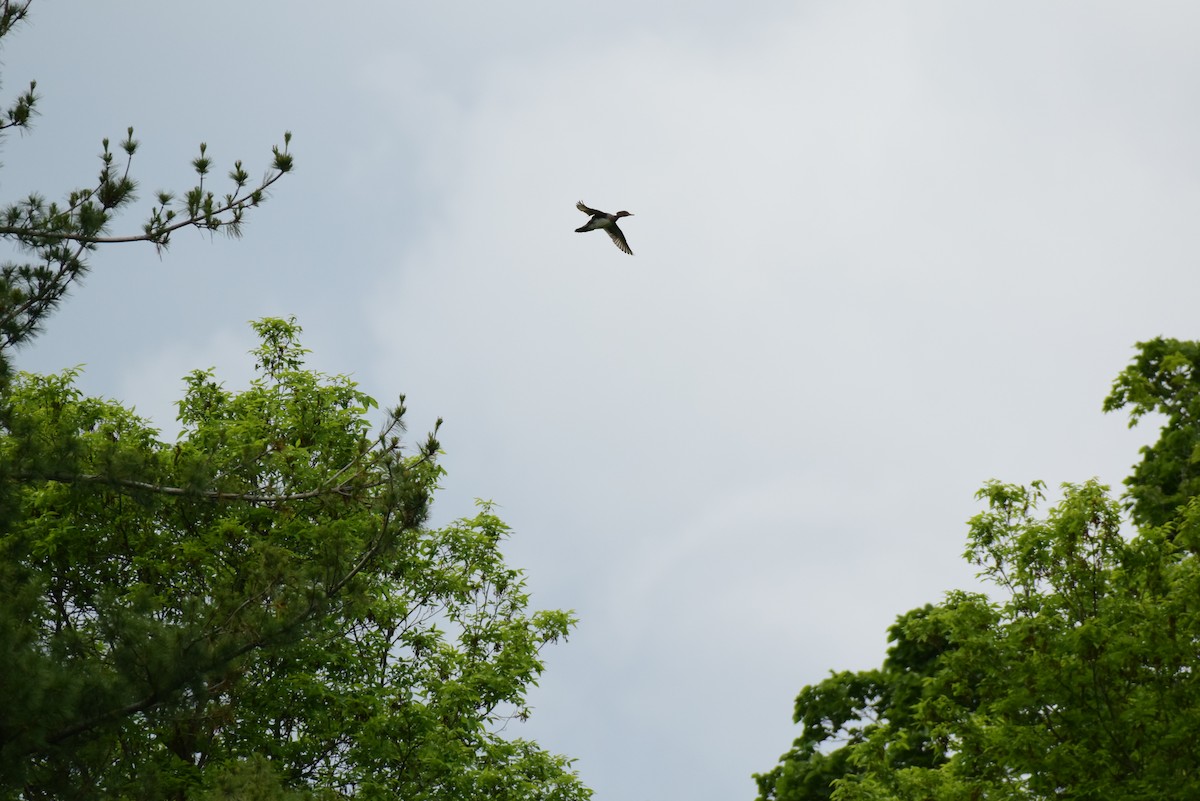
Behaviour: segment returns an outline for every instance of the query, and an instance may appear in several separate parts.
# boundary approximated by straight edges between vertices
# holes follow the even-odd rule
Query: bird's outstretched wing
[[[603,213],[588,207],[580,200],[577,204],[577,209],[586,214],[595,216],[594,215]]]
[[[616,225],[611,225],[605,229],[616,246],[627,254],[634,255],[626,240],[624,235]]]

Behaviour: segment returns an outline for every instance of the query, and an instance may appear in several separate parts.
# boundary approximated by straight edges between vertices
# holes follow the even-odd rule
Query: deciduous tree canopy
[[[306,371],[293,322],[270,318],[259,323],[258,377],[244,393],[229,392],[204,370],[189,376],[179,418],[186,428],[176,443],[162,443],[145,422],[116,403],[83,397],[71,375],[17,377],[9,394],[9,424],[0,444],[7,485],[4,534],[0,539],[3,598],[0,604],[0,693],[12,701],[0,709],[0,781],[24,797],[190,798],[249,776],[298,794],[434,798],[578,798],[586,796],[563,759],[497,733],[506,720],[525,717],[524,693],[542,670],[539,648],[566,635],[573,620],[566,612],[529,612],[521,573],[505,565],[499,549],[508,530],[485,504],[475,516],[436,530],[422,525],[440,472],[433,435],[411,454],[402,449],[402,406],[390,411],[383,432],[371,436],[364,414],[376,404],[347,380]]]
[[[529,613],[521,574],[505,565],[498,550],[507,530],[485,505],[476,516],[439,530],[422,526],[439,474],[434,437],[407,455],[400,440],[403,407],[392,410],[382,433],[370,436],[364,414],[376,404],[347,380],[305,371],[294,323],[276,319],[259,322],[258,377],[246,392],[227,392],[208,371],[192,373],[179,413],[186,430],[175,444],[162,443],[146,423],[116,403],[82,397],[71,375],[17,377],[9,395],[9,424],[0,446],[7,481],[5,533],[0,541],[4,601],[0,605],[0,680],[9,703],[0,712],[0,769],[4,784],[30,798],[76,796],[88,787],[100,796],[183,797],[252,775],[297,792],[335,791],[346,796],[570,798],[584,794],[562,760],[530,743],[498,737],[497,725],[525,714],[524,691],[542,669],[539,648],[567,634],[572,619],[563,612]]]
[[[1132,407],[1134,421],[1153,410],[1166,414],[1166,425],[1126,484],[1136,531],[1122,531],[1121,504],[1098,482],[1063,486],[1064,498],[1043,513],[1044,487],[989,483],[979,494],[988,507],[970,522],[967,556],[993,588],[988,594],[953,592],[940,604],[903,615],[892,629],[889,656],[880,670],[838,674],[799,693],[795,717],[803,732],[775,769],[757,777],[760,801],[900,799],[1188,799],[1200,797],[1200,679],[1200,562],[1200,505],[1194,473],[1200,344],[1158,340],[1142,344],[1133,365],[1121,374],[1104,408]]]

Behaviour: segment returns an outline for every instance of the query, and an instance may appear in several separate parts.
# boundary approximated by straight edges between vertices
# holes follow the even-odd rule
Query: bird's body
[[[578,209],[586,214],[591,215],[591,219],[583,226],[575,230],[580,233],[600,229],[606,232],[618,248],[627,254],[634,255],[617,223],[618,218],[634,215],[626,211],[620,211],[614,214],[607,213],[589,208],[581,201],[576,204]]]

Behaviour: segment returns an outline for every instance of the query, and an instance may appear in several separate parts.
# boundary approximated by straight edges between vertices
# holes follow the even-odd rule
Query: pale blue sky
[[[197,143],[205,140],[222,173],[239,157],[257,174],[284,130],[293,130],[297,166],[236,242],[183,233],[161,260],[150,248],[109,249],[19,364],[39,371],[86,363],[85,387],[134,405],[168,428],[183,373],[215,364],[235,387],[248,374],[249,318],[296,314],[317,368],[350,374],[382,402],[406,392],[416,433],[443,415],[448,480],[436,512],[442,520],[470,512],[472,497],[493,498],[515,531],[507,553],[528,572],[536,604],[577,609],[583,623],[569,643],[555,647],[524,734],[573,757],[599,800],[678,797],[701,801],[753,799],[752,772],[770,769],[796,733],[789,720],[796,691],[833,670],[878,665],[893,617],[972,581],[960,556],[975,491],[986,479],[1119,482],[1153,431],[1131,431],[1099,405],[1136,342],[1157,335],[1196,338],[1200,207],[1200,7],[1187,3],[980,2],[608,3],[602,16],[581,3],[362,3],[345,10],[310,2],[176,4],[42,2],[2,52],[6,97],[36,78],[44,98],[35,130],[3,142],[0,196],[7,201],[35,189],[53,196],[92,179],[100,140],[134,125],[143,144],[135,168],[146,190],[186,186]],[[601,234],[577,235],[576,203],[635,212],[622,226],[637,256],[624,256]]]

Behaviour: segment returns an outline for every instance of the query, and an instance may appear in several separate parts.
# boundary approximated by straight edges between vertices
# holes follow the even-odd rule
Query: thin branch
[[[24,481],[45,480],[68,484],[79,483],[101,484],[145,491],[172,496],[181,496],[223,501],[240,501],[259,504],[274,504],[311,499],[328,495],[350,496],[353,490],[369,489],[382,485],[386,481],[380,480],[352,487],[348,482],[336,486],[283,495],[265,495],[252,492],[242,493],[191,489],[153,484],[148,482],[91,474],[42,474],[22,471],[11,474],[13,478]]]

